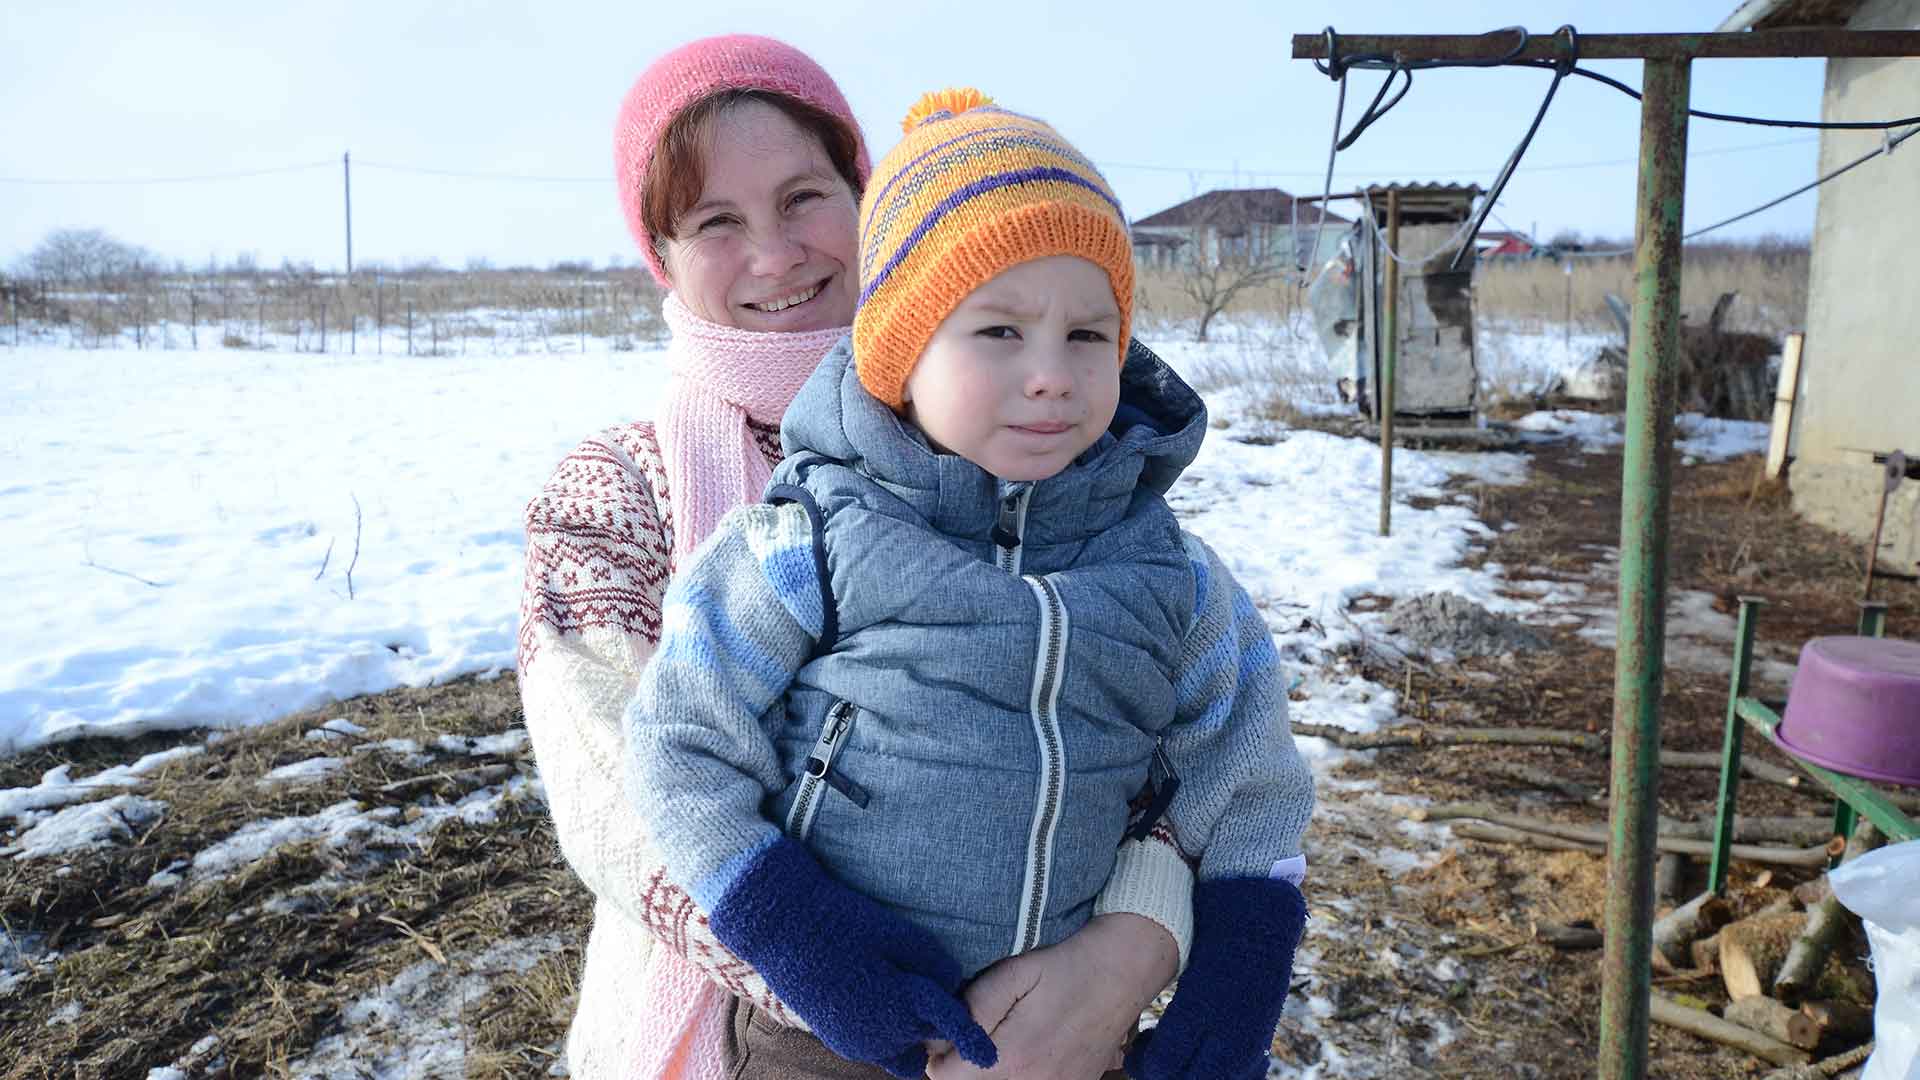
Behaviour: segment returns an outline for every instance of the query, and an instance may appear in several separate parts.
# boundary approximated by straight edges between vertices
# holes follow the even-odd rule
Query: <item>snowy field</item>
[[[0,754],[83,734],[248,725],[349,696],[512,666],[522,554],[521,509],[560,456],[591,431],[651,413],[665,376],[659,352],[428,358],[291,355],[216,350],[162,354],[32,347],[0,352],[6,471],[0,478],[0,587],[15,605],[0,660]],[[1396,452],[1394,536],[1377,536],[1379,449],[1365,441],[1281,426],[1257,409],[1276,386],[1327,409],[1332,375],[1303,337],[1243,326],[1204,346],[1166,337],[1150,341],[1207,394],[1215,429],[1170,500],[1187,525],[1215,545],[1253,595],[1303,683],[1295,719],[1364,731],[1394,722],[1397,695],[1328,661],[1363,630],[1347,612],[1353,597],[1451,592],[1525,619],[1551,589],[1505,579],[1499,566],[1464,569],[1461,560],[1491,535],[1465,496],[1446,497],[1441,486],[1461,475],[1497,485],[1526,479],[1526,455]],[[421,1076],[459,1056],[461,983],[426,962],[345,1013],[341,1031],[289,1066],[293,1077],[340,1075],[348,1059],[382,1077]],[[143,775],[202,748],[191,744],[79,779],[57,766],[34,786],[0,791],[0,857],[49,858],[116,839],[166,809],[141,793]],[[486,822],[510,800],[541,797],[538,782],[515,777],[413,818],[344,801],[312,816],[236,823],[234,834],[153,877],[148,887],[165,891],[239,872],[287,842],[424,844],[447,821]],[[346,754],[453,755],[512,752],[526,736],[355,745],[356,729],[342,717],[308,733],[314,755],[268,776],[267,783],[324,784]],[[503,978],[564,946],[564,933],[510,941],[463,961],[470,978]],[[1689,456],[1705,458],[1757,449],[1765,426],[1683,421]],[[1574,438],[1598,448],[1618,439],[1618,418],[1551,412],[1520,422],[1536,438]],[[1551,335],[1488,344],[1512,360],[1511,378],[1551,379],[1560,339]],[[1328,1039],[1324,1060],[1297,1076],[1364,1075]],[[1308,993],[1289,1003],[1288,1014],[1312,1029],[1334,1008]],[[376,1028],[391,1048],[379,1063],[354,1054]],[[1337,750],[1303,737],[1319,772]],[[20,975],[0,948],[0,994]],[[148,1080],[179,1080],[189,1072],[161,1067]]]
[[[580,438],[612,423],[650,415],[666,373],[659,351],[404,358],[203,350],[160,353],[31,346],[0,351],[0,443],[7,466],[0,476],[0,592],[15,605],[0,654],[0,755],[77,735],[252,724],[335,699],[512,666],[523,548],[521,510],[558,459]],[[1305,334],[1232,326],[1204,346],[1169,336],[1152,342],[1210,397],[1218,429],[1174,499],[1269,608],[1295,656],[1309,661],[1340,640],[1338,628],[1313,641],[1288,642],[1285,612],[1327,616],[1353,595],[1453,591],[1498,609],[1492,584],[1454,566],[1483,528],[1462,505],[1397,509],[1394,537],[1375,537],[1379,452],[1364,441],[1282,430],[1246,413],[1263,382],[1325,409],[1333,377]],[[1396,498],[1431,494],[1455,472],[1512,482],[1525,474],[1519,455],[1396,454]],[[1550,379],[1562,344],[1555,335],[1484,335],[1484,350],[1530,380]],[[1688,454],[1712,458],[1753,448],[1761,426],[1682,420]],[[1560,413],[1529,416],[1520,427],[1597,445],[1618,439],[1618,418]],[[1273,542],[1275,522],[1285,522],[1286,543]]]

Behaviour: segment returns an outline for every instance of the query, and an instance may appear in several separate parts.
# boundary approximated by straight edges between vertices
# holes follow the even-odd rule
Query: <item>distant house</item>
[[[1198,257],[1216,263],[1233,259],[1270,260],[1286,265],[1295,265],[1311,255],[1316,229],[1325,229],[1327,234],[1320,242],[1322,257],[1330,255],[1350,222],[1334,214],[1323,214],[1316,203],[1295,203],[1295,197],[1278,188],[1216,189],[1134,222],[1132,229],[1135,259],[1143,267],[1176,267]]]
[[[1802,517],[1866,541],[1871,536],[1886,477],[1886,456],[1895,449],[1920,458],[1920,376],[1915,375],[1915,343],[1920,341],[1920,304],[1913,303],[1913,253],[1920,248],[1920,217],[1897,208],[1920,206],[1920,169],[1901,155],[1920,155],[1920,136],[1889,157],[1876,158],[1817,188],[1804,345],[1790,449],[1792,507]],[[1912,115],[1918,60],[1834,57],[1827,60],[1821,118],[1832,123]],[[1777,27],[1920,30],[1920,0],[1747,0],[1717,28],[1722,31],[1765,30]],[[1910,466],[1907,479],[1887,498],[1878,565],[1911,574],[1920,569],[1920,471]],[[1824,175],[1883,145],[1887,133],[1865,130],[1823,130],[1817,172]]]
[[[1482,230],[1476,238],[1477,253],[1480,258],[1529,258],[1535,254],[1536,249],[1530,237],[1523,233]]]

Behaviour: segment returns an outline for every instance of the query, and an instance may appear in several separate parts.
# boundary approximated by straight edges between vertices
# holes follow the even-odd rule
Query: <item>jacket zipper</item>
[[[856,708],[848,701],[838,701],[829,709],[820,734],[805,763],[805,774],[786,818],[785,831],[794,840],[805,841],[812,828],[819,806],[822,785],[830,785],[842,791],[864,808],[866,803],[865,792],[854,787],[859,796],[841,785],[851,782],[834,783],[833,762],[851,729]]]
[[[1026,576],[1040,609],[1040,628],[1030,707],[1039,756],[1040,774],[1028,846],[1021,907],[1016,925],[1013,953],[1025,952],[1038,946],[1049,888],[1053,846],[1065,782],[1065,755],[1057,708],[1070,625],[1066,606],[1053,582],[1045,576]]]
[[[996,566],[1009,574],[1018,575],[1020,571],[1024,528],[1028,506],[1034,486],[1032,482],[1009,482],[1002,486],[999,496],[995,523],[992,531]]]

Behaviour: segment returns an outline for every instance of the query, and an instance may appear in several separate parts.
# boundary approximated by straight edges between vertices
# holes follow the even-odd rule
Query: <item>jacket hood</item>
[[[871,480],[942,532],[964,539],[981,539],[990,534],[1003,482],[961,456],[935,452],[918,430],[866,391],[855,374],[850,336],[829,351],[786,412],[781,433],[785,462],[775,471],[774,483],[804,483],[808,472],[826,465],[841,465]],[[1207,427],[1207,412],[1201,397],[1147,347],[1132,339],[1122,371],[1119,403],[1108,432],[1061,473],[1032,485],[1029,540],[1044,544],[1073,542],[1104,529],[1123,518],[1137,493],[1164,494],[1197,455]]]

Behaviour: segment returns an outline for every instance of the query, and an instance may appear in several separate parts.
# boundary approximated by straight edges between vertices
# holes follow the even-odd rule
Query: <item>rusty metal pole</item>
[[[1649,1000],[1657,789],[1663,676],[1673,383],[1678,347],[1690,59],[1682,57],[1644,61],[1631,340],[1628,361],[1611,790],[1599,1076],[1604,1080],[1638,1080],[1646,1075],[1650,1009]]]
[[[1392,468],[1398,334],[1398,313],[1400,274],[1397,258],[1400,220],[1399,191],[1391,187],[1387,193],[1388,238],[1384,274],[1386,295],[1382,323],[1382,367],[1378,396],[1381,408],[1380,434],[1381,460],[1379,531],[1381,536],[1391,536],[1392,486]]]

